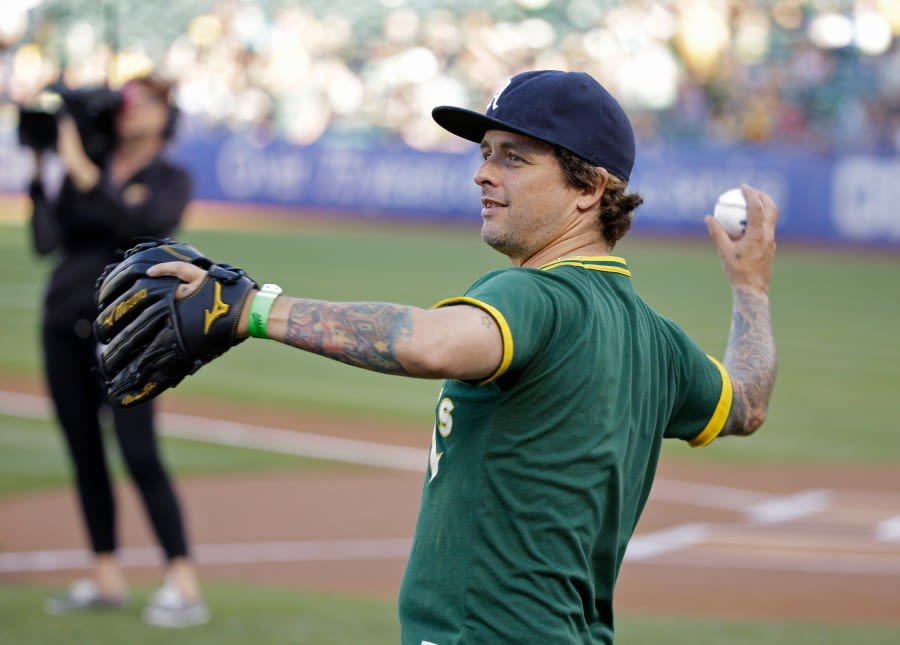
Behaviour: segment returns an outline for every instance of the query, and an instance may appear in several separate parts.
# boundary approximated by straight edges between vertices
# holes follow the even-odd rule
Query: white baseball
[[[720,195],[715,205],[713,214],[715,218],[732,239],[738,239],[745,233],[747,222],[747,208],[746,201],[740,188],[734,188]]]

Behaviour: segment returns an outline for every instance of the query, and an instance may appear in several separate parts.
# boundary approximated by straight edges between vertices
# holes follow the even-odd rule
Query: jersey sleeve
[[[517,372],[544,343],[546,330],[551,328],[556,309],[554,300],[546,289],[542,288],[541,277],[534,269],[501,269],[486,274],[472,285],[462,296],[448,298],[435,303],[434,308],[465,304],[480,308],[490,315],[498,325],[503,342],[503,352],[500,364],[493,374],[477,384],[487,384],[505,375]]]
[[[720,434],[730,414],[733,398],[732,382],[728,373],[718,360],[706,354],[679,329],[676,345],[678,371],[677,386],[677,404],[665,433],[665,437],[686,440],[692,447],[701,447],[709,444]]]

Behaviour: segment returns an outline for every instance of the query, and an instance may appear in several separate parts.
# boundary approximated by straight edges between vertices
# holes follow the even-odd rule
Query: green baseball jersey
[[[702,351],[678,326],[653,311],[634,291],[626,261],[615,257],[564,258],[539,269],[512,268],[487,273],[462,296],[440,302],[436,306],[467,304],[482,308],[496,320],[503,338],[503,357],[497,371],[482,383],[445,380],[437,404],[433,440],[415,537],[400,595],[399,605],[403,645],[586,644],[613,642],[613,588],[625,551],[650,491],[664,436],[704,446],[720,432],[732,405],[731,381],[721,365]]]

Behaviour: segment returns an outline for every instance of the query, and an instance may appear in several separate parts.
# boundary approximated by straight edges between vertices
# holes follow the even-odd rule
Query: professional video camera
[[[58,135],[58,118],[64,114],[71,115],[79,132],[85,152],[92,161],[99,165],[116,144],[115,115],[123,100],[120,92],[104,87],[71,89],[55,83],[42,91],[35,102],[27,107],[19,107],[18,139],[21,145],[40,151],[55,148]]]

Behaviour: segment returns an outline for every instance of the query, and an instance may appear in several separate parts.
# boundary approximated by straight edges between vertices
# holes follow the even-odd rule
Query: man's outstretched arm
[[[267,317],[266,336],[271,339],[328,358],[354,366],[384,373],[424,378],[449,378],[478,381],[492,375],[500,365],[504,352],[503,338],[498,323],[485,311],[475,306],[463,304],[426,310],[417,307],[381,302],[336,302],[299,298],[283,295],[276,299]],[[187,262],[175,261],[161,263],[146,269],[150,277],[175,276],[181,280],[176,296],[179,301],[196,292],[206,278],[207,271]],[[247,337],[249,312],[255,291],[247,300],[238,323],[237,338]]]
[[[281,297],[276,301],[268,320],[269,337],[297,348],[351,365],[384,373],[427,378],[453,378],[475,380],[488,377],[500,363],[503,350],[501,334],[496,323],[490,315],[474,306],[462,305],[430,310],[384,302],[333,302],[287,297]]]

